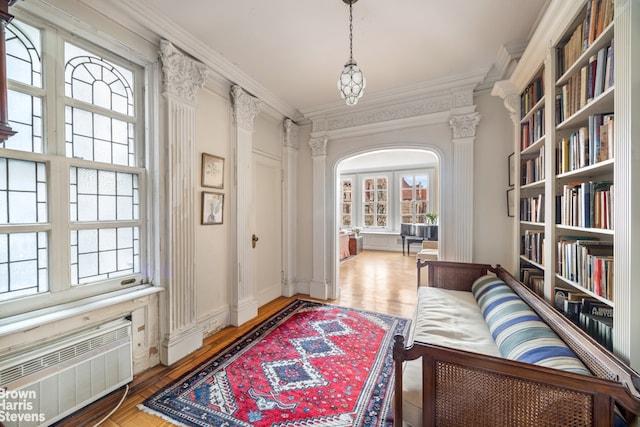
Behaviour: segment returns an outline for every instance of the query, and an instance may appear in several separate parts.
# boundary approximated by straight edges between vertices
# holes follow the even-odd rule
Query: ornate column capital
[[[249,131],[253,131],[254,120],[261,107],[261,102],[256,98],[247,94],[239,85],[233,85],[231,89],[231,93],[233,101],[233,111],[234,119],[238,127],[242,128]]]
[[[481,116],[477,111],[476,113],[454,116],[449,121],[450,126],[453,130],[453,139],[475,137],[475,133],[476,127],[480,120]]]
[[[192,103],[197,102],[197,90],[204,85],[211,71],[203,64],[192,59],[181,52],[170,42],[162,39],[160,49],[160,55],[162,62],[164,90],[164,95],[173,95]]]
[[[283,141],[284,146],[289,148],[298,149],[298,127],[296,123],[288,118],[284,120],[283,125],[285,134],[284,135],[284,143]]]
[[[309,141],[309,145],[312,150],[312,156],[326,156],[326,151],[328,140],[327,136],[322,136],[324,137],[312,138]]]

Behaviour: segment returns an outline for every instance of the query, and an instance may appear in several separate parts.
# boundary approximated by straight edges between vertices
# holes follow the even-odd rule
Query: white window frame
[[[427,191],[426,210],[425,214],[428,213],[433,212],[432,207],[433,203],[432,202],[431,187],[434,174],[432,169],[422,169],[418,170],[410,170],[400,171],[396,173],[397,176],[396,183],[398,194],[398,216],[400,223],[403,223],[402,200],[402,187],[403,177],[410,176],[414,178],[418,176],[427,176],[427,185],[426,189]],[[415,191],[413,191],[412,198],[412,213],[411,213],[413,221],[412,223],[416,223],[417,212],[415,208],[417,200],[415,197]]]
[[[12,12],[17,19],[42,30],[43,62],[43,85],[45,89],[32,91],[43,97],[45,153],[41,154],[0,148],[0,157],[46,162],[47,166],[48,222],[43,224],[13,225],[0,226],[0,233],[27,231],[47,231],[49,235],[49,262],[48,266],[49,290],[40,294],[0,301],[0,312],[7,316],[30,312],[38,309],[91,297],[99,298],[113,292],[124,293],[141,284],[153,282],[155,245],[154,231],[156,227],[154,219],[148,217],[156,201],[151,190],[152,165],[155,152],[150,143],[156,124],[151,113],[158,114],[156,94],[146,89],[158,87],[158,59],[139,53],[135,55],[121,43],[108,37],[101,38],[88,25],[82,26],[70,25],[69,18],[57,17],[51,23],[15,8]],[[120,63],[134,70],[136,114],[136,168],[70,158],[65,156],[64,73],[64,62],[56,59],[64,58],[63,51],[65,40],[116,63]],[[140,273],[106,280],[88,285],[70,286],[70,230],[82,228],[97,228],[95,223],[69,223],[69,170],[73,166],[102,170],[121,171],[138,174],[139,201],[140,205],[139,220],[125,222],[119,221],[112,223],[100,222],[100,229],[115,225],[124,227],[134,225],[140,229]],[[23,92],[27,92],[24,84],[8,81],[8,89],[18,89]],[[73,28],[73,34],[63,28]]]

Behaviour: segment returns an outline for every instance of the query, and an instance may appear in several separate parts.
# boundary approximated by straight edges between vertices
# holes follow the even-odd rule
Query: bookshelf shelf
[[[572,226],[559,224],[554,225],[559,232],[578,232],[583,233],[586,235],[593,235],[593,234],[605,236],[609,236],[613,237],[615,233],[613,229],[596,228],[592,228]]]
[[[538,153],[543,146],[544,146],[545,140],[545,135],[544,135],[538,139],[533,143],[521,151],[521,155],[525,155]]]
[[[565,130],[587,124],[590,115],[611,113],[614,109],[614,85],[605,90],[602,94],[595,98],[556,127],[557,130]]]
[[[545,223],[544,222],[540,222],[526,221],[521,220],[520,222],[521,226],[526,227],[538,227],[543,228],[545,227]]]
[[[614,169],[614,159],[609,159],[591,165],[557,175],[556,178],[557,182],[562,184],[577,179],[582,179],[597,178],[603,176],[612,176]]]
[[[556,279],[560,282],[578,290],[583,293],[588,295],[593,298],[613,308],[615,303],[603,297],[598,295],[591,291],[583,287],[578,283],[574,281],[568,279],[559,274],[556,273]]]
[[[545,184],[544,180],[534,182],[523,185],[520,186],[521,190],[534,189],[544,189]]]

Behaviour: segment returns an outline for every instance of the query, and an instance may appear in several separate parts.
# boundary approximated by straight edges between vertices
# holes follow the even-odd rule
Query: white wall
[[[198,155],[194,162],[194,170],[197,175],[196,200],[198,204],[196,210],[198,214],[196,229],[196,258],[197,320],[206,335],[229,324],[228,316],[231,280],[229,267],[232,255],[229,249],[230,241],[230,226],[233,222],[233,214],[228,197],[232,182],[232,158],[229,148],[231,116],[230,102],[228,97],[222,96],[205,87],[198,93],[198,104],[196,114],[196,151]],[[201,168],[200,157],[203,152],[225,158],[223,189],[215,189],[201,186]],[[202,191],[225,194],[223,218],[223,225],[201,225],[200,211],[201,195]]]
[[[507,158],[513,151],[513,141],[508,137],[513,131],[513,126],[500,98],[491,95],[486,91],[475,96],[475,101],[482,118],[477,129],[474,151],[474,239],[473,256],[474,262],[500,264],[512,272],[516,271],[513,265],[513,241],[512,234],[514,218],[507,216],[506,191],[508,187]]]

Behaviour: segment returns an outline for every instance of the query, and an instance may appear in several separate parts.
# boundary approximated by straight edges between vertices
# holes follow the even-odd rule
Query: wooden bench
[[[395,377],[394,417],[396,426],[403,426],[403,368],[406,361],[421,359],[422,373],[422,426],[463,426],[472,425],[495,426],[612,426],[623,419],[630,424],[636,422],[640,409],[640,378],[637,373],[572,323],[548,303],[526,287],[500,266],[427,260],[423,262],[418,261],[418,284],[424,266],[427,271],[427,286],[460,291],[471,291],[472,284],[479,278],[492,273],[509,286],[555,333],[575,354],[593,375],[585,375],[455,348],[414,341],[407,347],[402,336],[397,336],[394,347]]]

